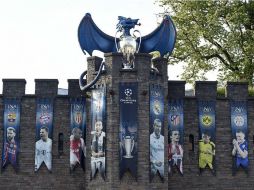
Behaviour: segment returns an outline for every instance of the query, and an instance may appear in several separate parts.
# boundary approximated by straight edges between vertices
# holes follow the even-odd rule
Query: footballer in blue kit
[[[236,165],[238,168],[241,164],[243,167],[247,167],[248,165],[248,157],[240,157],[242,156],[238,153],[237,152],[236,161]],[[248,145],[246,141],[245,141],[241,144],[239,144],[240,149],[244,152],[245,151],[249,152],[248,151]]]
[[[235,156],[235,167],[237,167],[233,169],[238,169],[241,165],[247,174],[248,174],[248,163],[249,165],[248,156],[248,144],[246,140],[245,139],[245,133],[242,131],[237,131],[236,134],[236,139],[233,139],[233,145],[234,147],[232,151],[232,155]],[[235,170],[233,173],[234,176],[235,172]]]
[[[11,163],[16,169],[17,164],[16,160],[18,151],[18,147],[16,141],[15,142],[16,131],[14,127],[8,127],[7,130],[7,139],[4,145],[4,154],[3,158],[2,167],[4,168],[6,167],[8,163]]]

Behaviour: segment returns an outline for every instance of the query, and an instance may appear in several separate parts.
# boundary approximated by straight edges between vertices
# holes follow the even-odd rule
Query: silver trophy
[[[134,53],[138,53],[140,47],[141,41],[141,35],[139,31],[138,30],[134,30],[132,36],[130,33],[130,29],[134,28],[136,24],[137,25],[141,25],[137,23],[139,19],[135,19],[127,18],[119,16],[118,19],[119,19],[119,23],[117,25],[117,31],[115,35],[115,43],[117,51],[123,53],[123,69],[130,69],[134,68],[134,62],[135,56],[134,58]],[[121,34],[119,39],[119,43],[117,43],[117,38],[116,36],[118,32],[121,32]],[[135,32],[139,34],[139,36],[138,38],[135,34]],[[139,38],[139,43],[137,43],[137,39]]]
[[[123,143],[123,148],[125,149],[126,155],[122,157],[127,158],[133,158],[133,156],[131,154],[134,148],[134,146],[135,142],[133,138],[130,137],[132,136],[126,136]]]

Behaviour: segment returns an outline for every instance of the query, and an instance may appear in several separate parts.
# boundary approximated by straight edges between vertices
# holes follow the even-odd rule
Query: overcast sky
[[[27,80],[26,93],[30,94],[34,94],[34,79],[50,78],[59,80],[59,88],[67,88],[67,79],[77,79],[86,68],[86,60],[87,56],[84,55],[80,48],[77,37],[77,32],[78,26],[85,13],[89,12],[98,27],[111,36],[115,36],[115,27],[118,21],[118,16],[122,16],[140,19],[141,26],[136,28],[141,31],[142,36],[152,32],[157,26],[157,19],[156,14],[163,10],[154,4],[154,0],[109,0],[105,1],[101,0],[5,0],[0,0],[0,22],[1,26],[0,35],[0,78],[23,78]],[[176,71],[169,75],[169,79],[176,79],[176,76],[180,74],[180,70],[175,67]],[[2,91],[2,81],[0,81],[0,94]]]

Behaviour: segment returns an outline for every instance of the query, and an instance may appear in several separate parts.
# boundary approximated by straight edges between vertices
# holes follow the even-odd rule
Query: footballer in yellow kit
[[[211,141],[210,140],[211,137],[207,134],[202,134],[202,138],[199,142],[199,167],[203,169],[208,165],[210,169],[213,169],[213,158],[215,154],[215,144]]]

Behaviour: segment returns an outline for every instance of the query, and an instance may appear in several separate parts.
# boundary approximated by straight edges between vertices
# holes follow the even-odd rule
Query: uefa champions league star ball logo
[[[132,90],[128,88],[127,89],[126,88],[124,92],[127,97],[130,97],[132,94]]]
[[[121,97],[120,102],[123,102],[125,104],[132,104],[136,102],[137,101],[136,98],[136,91],[129,88],[125,88],[125,89],[121,91],[121,95],[122,99]]]

